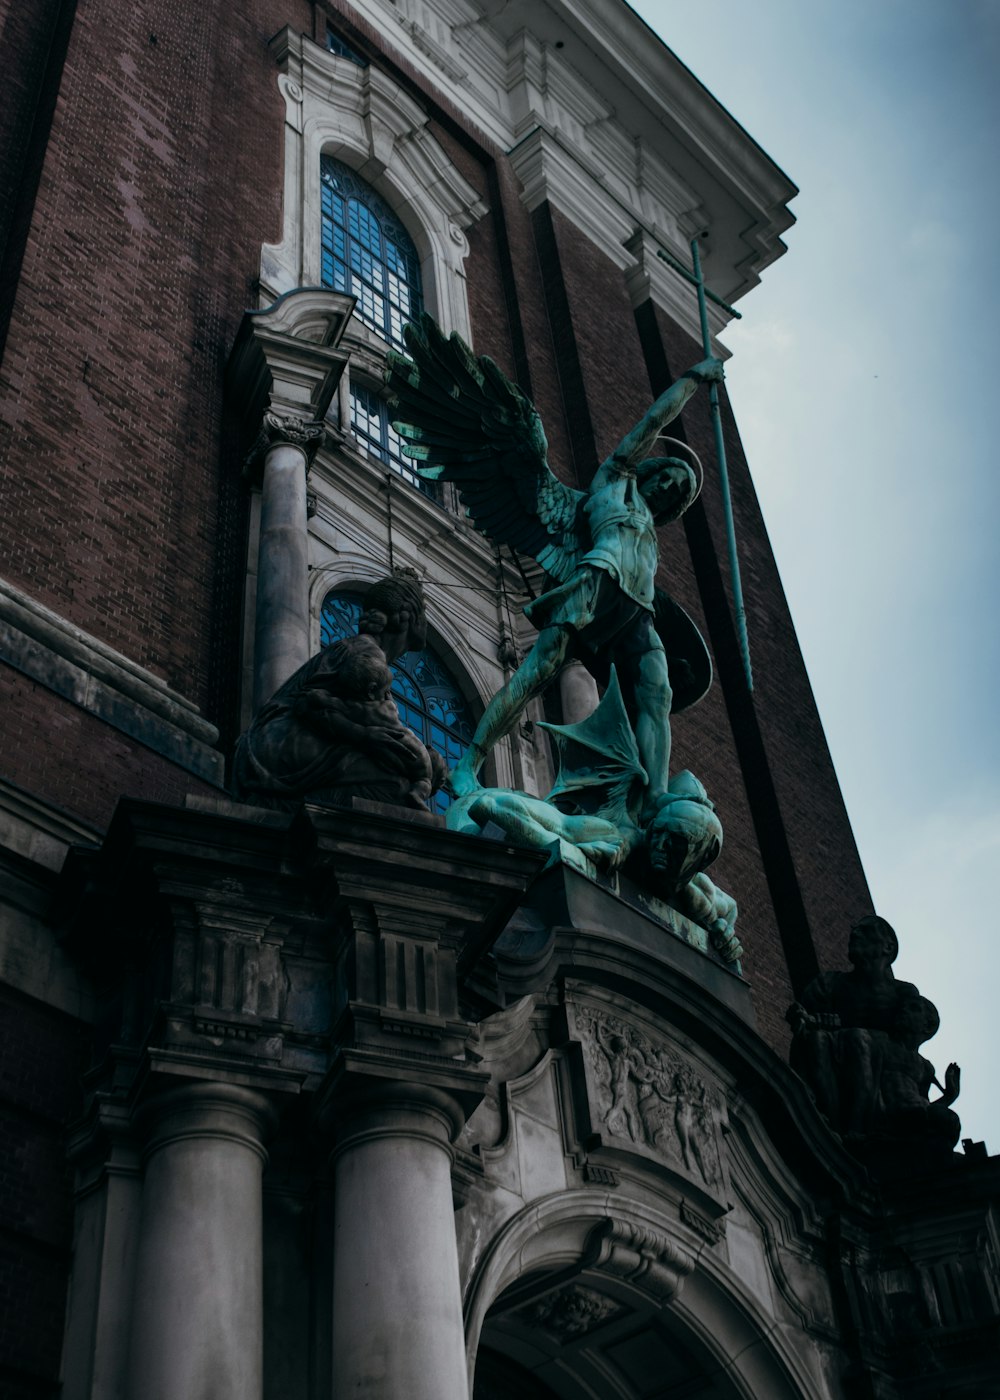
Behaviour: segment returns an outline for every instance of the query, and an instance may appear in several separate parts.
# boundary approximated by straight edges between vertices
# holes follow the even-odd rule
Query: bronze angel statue
[[[465,755],[450,774],[449,785],[458,799],[478,789],[478,771],[494,745],[514,728],[526,705],[550,683],[569,660],[580,659],[602,685],[615,667],[646,779],[641,817],[647,823],[669,799],[670,715],[702,698],[711,680],[711,665],[703,639],[689,616],[654,584],[658,565],[657,526],[678,519],[697,497],[701,482],[692,465],[678,457],[647,457],[664,428],[676,417],[700,384],[723,379],[721,362],[709,358],[686,372],[662,395],[597,470],[587,492],[576,490],[558,480],[547,464],[547,440],[534,404],[485,356],[476,358],[457,334],[447,337],[426,313],[404,331],[409,357],[392,352],[386,380],[399,408],[393,425],[422,476],[454,483],[476,527],[496,543],[534,557],[552,579],[552,587],[524,608],[539,636],[510,681],[491,699]]]

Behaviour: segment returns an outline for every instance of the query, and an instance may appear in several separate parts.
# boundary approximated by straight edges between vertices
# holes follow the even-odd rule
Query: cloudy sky
[[[1000,310],[1000,0],[702,0],[700,7],[674,0],[637,0],[636,9],[800,187],[787,253],[741,303],[744,320],[726,333],[728,385],[876,906],[895,925],[902,947],[895,971],[938,1004],[943,1027],[923,1051],[942,1073],[950,1059],[963,1066],[962,1132],[1000,1150],[1000,740],[998,736],[1000,495],[992,419],[997,398],[992,340]]]

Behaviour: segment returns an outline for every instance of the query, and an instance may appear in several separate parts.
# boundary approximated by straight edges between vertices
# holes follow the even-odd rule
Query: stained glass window
[[[441,659],[429,646],[420,651],[408,651],[391,664],[394,673],[393,690],[401,720],[421,738],[427,747],[439,753],[452,768],[471,742],[475,726],[468,705]],[[335,590],[326,596],[321,615],[321,642],[323,646],[356,634],[363,606],[363,595],[347,590]],[[441,790],[430,799],[431,810],[443,813],[450,801],[448,795]]]
[[[437,483],[424,480],[414,469],[410,459],[402,455],[400,438],[391,425],[391,413],[387,401],[375,391],[352,379],[350,387],[351,428],[354,435],[366,450],[384,462],[407,481],[433,500],[440,501],[441,493]]]
[[[356,315],[397,349],[403,349],[402,329],[422,308],[419,262],[414,242],[384,200],[349,167],[329,156],[321,157],[321,284],[358,297]]]

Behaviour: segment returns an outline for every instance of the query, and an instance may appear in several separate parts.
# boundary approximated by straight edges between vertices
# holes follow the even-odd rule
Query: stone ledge
[[[101,835],[97,830],[6,780],[0,776],[0,847],[54,872],[61,869],[68,848],[72,845],[98,843]]]
[[[0,579],[0,659],[38,683],[206,781],[222,784],[224,757],[214,749],[219,731],[199,714],[197,707],[153,674],[70,623],[5,581]]]

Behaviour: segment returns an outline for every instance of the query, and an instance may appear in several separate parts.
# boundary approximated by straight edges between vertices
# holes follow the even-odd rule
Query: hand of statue
[[[693,378],[699,383],[722,383],[725,377],[722,362],[715,358],[708,358],[687,371],[687,376]]]
[[[957,1063],[952,1062],[947,1067],[945,1073],[943,1101],[950,1105],[959,1097],[961,1071]]]
[[[796,1002],[791,1006],[785,1016],[795,1034],[808,1027],[816,1029],[831,1030],[838,1029],[841,1023],[839,1015],[835,1013],[824,1012],[810,1013],[800,1003]]]

